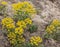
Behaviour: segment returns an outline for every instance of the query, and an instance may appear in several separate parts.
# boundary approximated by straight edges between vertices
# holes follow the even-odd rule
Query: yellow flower
[[[15,33],[21,35],[24,33],[24,29],[20,27],[16,27],[18,28],[15,28]]]
[[[16,38],[16,34],[13,32],[9,32],[9,34],[7,34],[9,41],[11,39],[15,39]]]
[[[9,24],[14,22],[12,18],[11,18],[5,17],[7,18],[2,19],[2,24],[4,25]]]
[[[15,25],[12,23],[5,26],[10,29],[15,28]]]
[[[17,8],[17,4],[12,4],[13,11],[14,10],[20,10]]]
[[[51,26],[47,26],[46,32],[51,33],[53,33],[54,29],[55,31],[55,26],[53,25],[49,25]]]
[[[2,5],[6,5],[9,4],[5,1],[2,1],[1,3]]]
[[[24,28],[26,28],[26,23],[23,21],[19,21],[15,24],[18,26]]]
[[[24,43],[25,42],[25,38],[22,36],[20,37],[19,37],[16,39],[20,42],[18,43]]]
[[[8,41],[10,41],[10,44],[15,45],[17,43],[16,39],[12,39]]]
[[[33,45],[37,45],[42,42],[42,38],[38,36],[34,36],[30,38],[30,43]]]
[[[59,26],[60,25],[60,21],[58,19],[54,19],[51,24],[53,24],[55,26]]]
[[[55,32],[57,28],[58,26],[59,28],[60,22],[58,19],[54,19],[48,27],[47,25],[46,32],[50,33],[50,34]]]
[[[49,26],[50,30],[54,30],[55,29],[54,25],[51,25]]]
[[[7,18],[2,19],[2,23],[3,27],[12,28],[16,27],[14,26],[14,22],[12,18],[5,17]]]
[[[47,26],[46,32],[48,33],[52,33],[53,31],[48,27]]]
[[[28,2],[24,1],[25,2],[20,2],[12,4],[12,9],[16,11],[17,9],[17,12],[20,10],[24,12],[27,12],[28,14],[32,14],[31,15],[36,13],[36,11],[32,4]]]
[[[26,24],[32,24],[32,20],[30,18],[26,18],[25,20]]]

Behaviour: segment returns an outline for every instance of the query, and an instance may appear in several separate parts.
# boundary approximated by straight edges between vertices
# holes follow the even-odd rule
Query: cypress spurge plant
[[[12,11],[13,9],[15,16],[14,14],[14,19],[21,20],[23,20],[29,17],[29,18],[34,14],[36,14],[36,11],[34,7],[31,3],[24,1],[25,2],[20,2],[13,4],[12,5]]]
[[[47,26],[46,31],[45,38],[52,38],[56,40],[59,40],[60,41],[59,37],[60,39],[59,35],[60,37],[59,33],[60,35],[60,20],[56,19],[55,19],[50,23],[51,24]]]
[[[43,41],[41,37],[37,36],[32,36],[30,39],[30,43],[32,47],[39,47],[39,44],[41,47],[41,44]]]
[[[14,3],[10,5],[12,6],[12,9],[14,13],[14,16],[13,17],[8,17],[7,16],[6,17],[2,19],[1,25],[2,24],[2,30],[6,30],[5,34],[6,33],[6,36],[7,36],[8,40],[12,47],[33,47],[34,45],[38,45],[39,43],[42,42],[42,39],[40,37],[32,37],[30,40],[29,43],[25,41],[25,37],[23,36],[25,30],[27,30],[28,27],[31,32],[36,31],[37,27],[35,25],[34,26],[30,16],[31,17],[32,15],[36,14],[36,12],[34,6],[31,3],[25,1],[23,2]],[[7,2],[4,1],[1,4],[5,6],[7,5]],[[1,9],[3,10],[3,6],[0,6],[0,11]],[[35,40],[33,40],[35,38]],[[37,39],[37,41],[35,41]],[[31,26],[30,26],[31,25]],[[30,27],[30,28],[29,28]],[[6,32],[7,32],[7,33]],[[31,40],[32,40],[32,41]],[[30,41],[31,41],[31,42]],[[36,42],[36,43],[35,43]],[[33,43],[33,44],[32,44]]]

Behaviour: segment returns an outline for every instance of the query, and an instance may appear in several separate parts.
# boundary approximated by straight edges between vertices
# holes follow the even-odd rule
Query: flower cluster
[[[34,36],[30,38],[30,43],[33,45],[39,46],[37,45],[42,42],[42,38],[38,36]]]
[[[33,14],[36,13],[35,9],[31,3],[24,1],[25,2],[20,2],[13,4],[12,5],[13,10],[18,11],[20,10],[21,11],[25,13]]]
[[[58,26],[59,28],[60,24],[60,21],[58,19],[54,19],[50,25],[48,27],[47,25],[46,32],[51,33],[55,32]]]
[[[25,42],[25,39],[22,34],[23,34],[23,30],[21,29],[15,29],[15,31],[10,32],[12,31],[8,32],[7,36],[9,41],[10,41],[10,44],[14,45],[19,44]],[[19,31],[18,32],[18,30],[19,30]]]
[[[32,24],[32,20],[30,18],[26,18],[25,20],[18,21],[16,24],[17,28],[15,28],[15,33],[21,34],[19,35],[23,34],[25,27],[26,29],[28,24],[31,25]],[[21,33],[19,33],[19,32],[20,32]]]
[[[16,23],[18,25],[18,27],[17,26],[15,26],[14,21],[12,18],[7,17],[2,19],[2,26],[3,26],[3,30],[4,28],[9,30],[7,30],[8,32],[7,32],[7,37],[8,37],[8,39],[10,41],[11,44],[15,45],[17,42],[22,43],[24,39],[22,35],[24,33],[24,28],[23,27],[20,27],[20,25],[22,26],[23,25],[25,24],[22,21],[20,25],[18,23]],[[19,36],[18,38],[17,36]],[[23,24],[21,25],[21,24]],[[22,37],[21,36],[22,36]],[[21,38],[21,39],[20,39]]]
[[[24,21],[27,23],[25,24],[32,24],[32,20],[30,18],[26,18]]]
[[[15,33],[13,32],[9,32],[8,37],[10,39],[15,39],[16,37]]]
[[[25,40],[23,36],[20,36],[14,33],[15,32],[10,32],[8,35],[7,33],[8,39],[10,42],[10,44],[16,45],[17,44],[26,42],[25,41]]]
[[[54,33],[53,32],[55,28],[53,25],[51,25],[47,27],[46,32],[50,33]]]
[[[16,27],[18,28],[15,28],[15,33],[19,35],[22,35],[24,33],[24,29],[20,27]]]
[[[26,23],[22,20],[23,21],[19,21],[15,24],[19,27],[26,28]]]
[[[26,18],[25,20],[18,21],[16,25],[19,27],[26,28],[28,26],[26,25],[31,25],[32,24],[32,20],[30,18]]]
[[[25,38],[22,36],[18,36],[17,38],[17,42],[20,44],[25,42]]]
[[[25,42],[24,34],[25,32],[24,31],[27,31],[31,25],[32,26],[32,28],[30,29],[30,31],[32,30],[32,31],[34,31],[34,29],[36,29],[34,26],[32,26],[32,24],[33,23],[31,19],[31,15],[35,14],[36,12],[35,8],[33,7],[33,5],[30,3],[25,1],[23,2],[14,3],[10,5],[11,5],[14,12],[16,12],[16,14],[15,13],[13,13],[14,15],[13,15],[13,18],[10,17],[9,16],[7,17],[7,16],[6,17],[2,19],[2,26],[4,30],[8,32],[6,32],[6,36],[7,36],[8,40],[12,46],[12,47],[15,47],[17,44],[21,44]],[[40,38],[39,36],[33,36],[33,37],[31,37],[30,42],[32,45],[37,45],[42,42],[42,38]],[[3,2],[1,2],[2,5],[4,5],[4,6],[7,5],[7,2],[4,1]],[[33,29],[33,30],[32,29]]]
[[[3,27],[5,27],[9,29],[14,28],[15,28],[14,22],[12,18],[7,17],[3,19],[2,18],[2,23]]]
[[[6,5],[9,4],[5,1],[2,1],[1,3],[2,5]]]
[[[51,24],[55,26],[60,26],[60,20],[56,19],[54,19]]]
[[[2,29],[9,29],[7,30],[8,32],[7,31],[8,35],[7,33],[8,40],[9,40],[11,44],[15,45],[17,42],[21,43],[25,40],[23,36],[24,30],[26,27],[27,29],[27,24],[32,24],[32,20],[30,18],[26,18],[25,20],[18,21],[15,23],[13,19],[8,17],[4,18],[2,20],[2,25],[4,28]],[[27,21],[27,22],[26,23],[26,21]],[[22,37],[21,38],[21,36],[22,36]]]
[[[7,34],[8,40],[9,40],[11,44],[15,44],[16,42],[16,34],[13,32],[9,32],[9,34]]]

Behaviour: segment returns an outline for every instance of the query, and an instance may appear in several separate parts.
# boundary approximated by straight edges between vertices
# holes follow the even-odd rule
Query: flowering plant
[[[30,43],[33,45],[38,46],[40,42],[41,43],[42,42],[42,38],[38,36],[34,36],[30,38]]]
[[[60,35],[58,35],[60,32],[60,20],[56,19],[54,19],[48,27],[47,25],[46,32],[46,36],[44,37],[56,39],[56,41],[59,37],[56,36],[60,36]]]
[[[19,46],[19,47],[31,47],[31,45],[38,46],[40,42],[41,43],[42,42],[42,38],[39,37],[39,36],[34,36],[30,38],[30,41],[26,42],[24,35],[25,31],[28,31],[27,29],[30,27],[30,30],[29,31],[32,31],[32,32],[35,31],[37,27],[36,27],[33,25],[33,22],[32,20],[31,17],[34,14],[36,13],[35,8],[33,7],[33,5],[31,5],[31,3],[25,1],[25,2],[18,2],[18,3],[14,3],[10,5],[12,6],[12,9],[14,11],[14,14],[13,17],[10,17],[9,16],[8,17],[7,16],[2,19],[1,24],[2,24],[2,30],[5,30],[6,31],[5,33],[6,33],[6,36],[7,36],[8,40],[12,47],[18,47]],[[7,2],[2,2],[2,5],[7,5]],[[24,46],[20,46],[21,45],[23,44]],[[29,44],[27,45],[27,43]],[[31,27],[31,26],[33,26]],[[6,33],[7,32],[7,33]],[[28,42],[29,42],[29,43]]]
[[[30,18],[32,15],[36,14],[36,10],[35,9],[31,3],[24,1],[25,2],[20,2],[13,4],[12,5],[12,11],[13,9],[15,16],[14,14],[14,19],[19,20],[23,20],[27,18]]]

